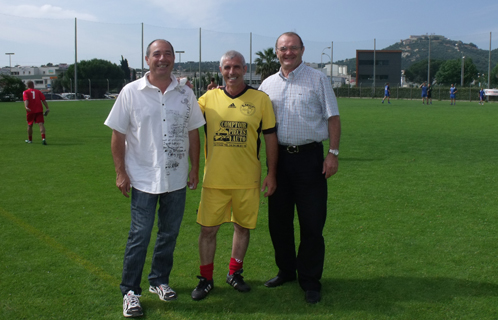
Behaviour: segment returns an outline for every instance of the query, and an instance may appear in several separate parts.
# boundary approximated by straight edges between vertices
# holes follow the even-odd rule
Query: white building
[[[351,75],[348,74],[348,69],[347,65],[341,65],[333,64],[332,67],[332,74],[333,86],[335,87],[339,87],[343,84],[350,84],[351,80]],[[330,63],[323,66],[325,67],[320,70],[330,78],[331,74],[331,70]]]
[[[36,89],[44,91],[49,91],[52,85],[52,81],[58,78],[58,74],[60,69],[59,64],[54,66],[43,66],[39,67],[29,66],[18,66],[12,67],[10,71],[11,75],[15,76],[19,78],[26,84],[29,80],[33,81]],[[64,65],[61,66],[64,68]]]

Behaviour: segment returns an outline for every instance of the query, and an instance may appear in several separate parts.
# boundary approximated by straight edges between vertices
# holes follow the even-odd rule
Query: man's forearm
[[[111,141],[111,149],[114,162],[115,166],[115,170],[117,174],[126,173],[125,166],[125,140],[126,136],[123,134],[115,130],[113,130]]]
[[[192,169],[199,170],[200,145],[200,140],[198,128],[193,130],[189,131],[189,155],[191,166]]]
[[[341,128],[340,117],[338,116],[333,116],[328,119],[329,142],[329,148],[332,149],[339,149],[340,138],[341,132]]]

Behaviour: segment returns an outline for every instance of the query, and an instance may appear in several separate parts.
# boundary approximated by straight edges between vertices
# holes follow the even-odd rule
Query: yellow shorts
[[[243,189],[222,189],[206,188],[202,187],[201,198],[196,222],[203,226],[217,226],[227,222],[233,222],[247,229],[255,229],[256,225],[259,208],[260,192],[259,188]]]

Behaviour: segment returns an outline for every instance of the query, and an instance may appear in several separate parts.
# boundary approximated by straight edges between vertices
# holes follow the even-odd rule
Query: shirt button
[[[163,121],[166,121],[164,118]]]

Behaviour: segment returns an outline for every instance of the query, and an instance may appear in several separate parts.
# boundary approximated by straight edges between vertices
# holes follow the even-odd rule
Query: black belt
[[[317,148],[317,147],[322,146],[322,143],[317,142],[313,142],[308,144],[296,146],[289,146],[279,145],[279,149],[282,150],[283,150],[291,154],[298,153],[306,151]]]

